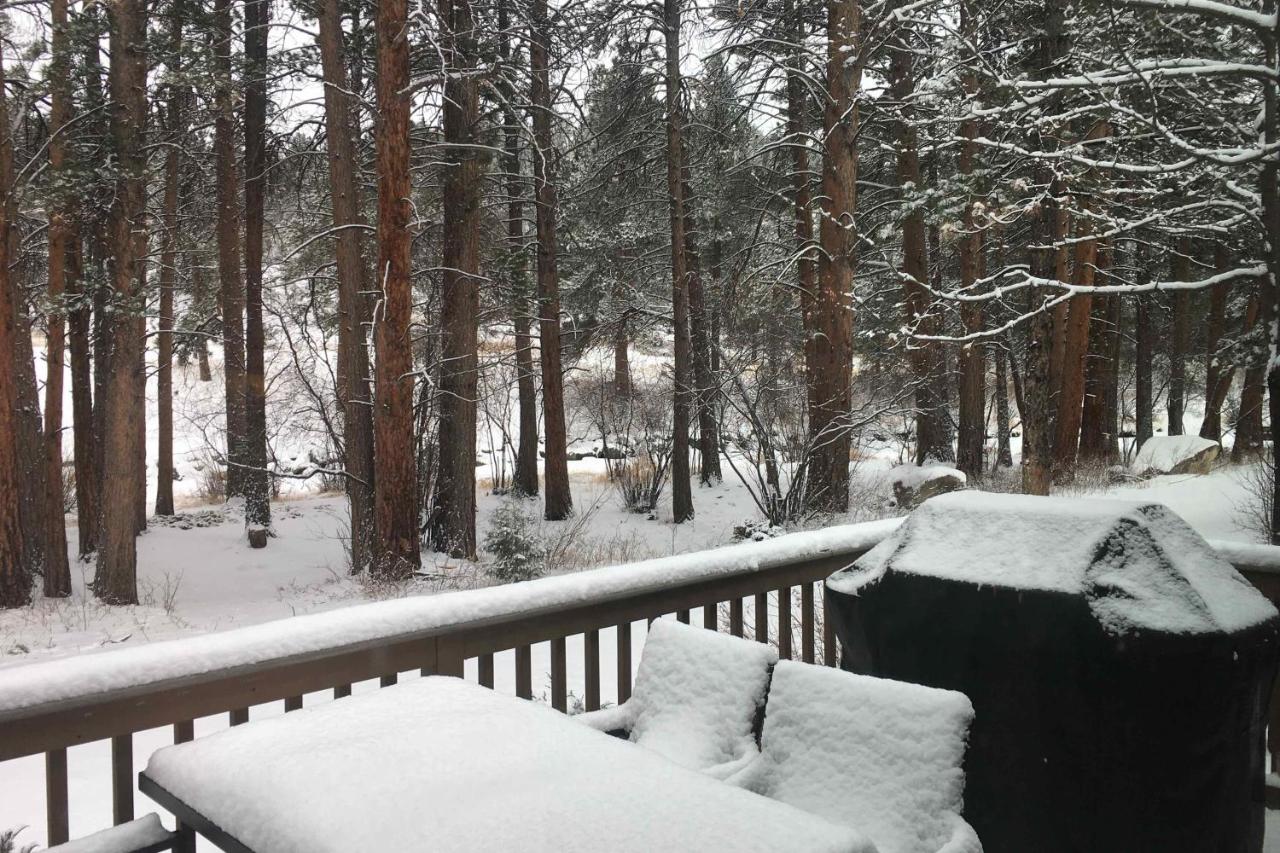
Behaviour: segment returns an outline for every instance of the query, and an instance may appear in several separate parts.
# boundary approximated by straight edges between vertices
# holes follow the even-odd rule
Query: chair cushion
[[[673,619],[661,619],[652,624],[645,644],[631,699],[624,705],[631,719],[631,740],[682,765],[704,771],[738,762],[756,752],[753,727],[759,709],[763,706],[771,667],[779,659],[773,647],[681,623]]]
[[[783,661],[774,669],[763,730],[760,761],[743,782],[763,794],[867,833],[882,853],[937,853],[954,840],[957,852],[970,849],[957,825],[963,804],[964,773],[961,766],[973,710],[969,699],[961,693],[848,673],[835,669]]]

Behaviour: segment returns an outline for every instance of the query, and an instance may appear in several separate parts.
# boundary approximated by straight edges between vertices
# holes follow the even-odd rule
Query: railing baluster
[[[47,842],[49,846],[64,843],[69,840],[69,819],[67,754],[64,748],[49,751],[45,753],[46,802]]]
[[[241,708],[229,711],[229,724],[234,727],[249,722],[249,708]]]
[[[677,612],[677,618],[681,623],[688,624],[690,623],[690,611],[687,609],[682,609]]]
[[[567,667],[566,638],[560,637],[551,640],[551,673],[552,705],[555,709],[563,712],[567,712]]]
[[[303,707],[303,697],[299,695],[297,696],[286,697],[284,701],[284,709],[286,713],[299,710]]]
[[[704,604],[702,609],[703,613],[703,627],[707,629],[718,630],[719,626],[719,618],[718,603],[712,602],[713,603]]]
[[[132,733],[111,737],[112,773],[113,820],[117,826],[134,820],[133,738]]]
[[[822,592],[822,611],[823,623],[822,627],[823,645],[823,663],[834,668],[837,664],[837,644],[834,629],[834,622],[831,615],[829,600],[824,584]]]
[[[352,689],[351,684],[344,684],[333,687],[334,698],[338,699],[347,697],[351,695]]]
[[[730,634],[736,637],[742,637],[744,632],[743,605],[742,597],[735,597],[730,602]]]
[[[516,685],[516,695],[521,699],[532,699],[532,670],[531,647],[527,645],[523,645],[516,648],[515,653],[515,661],[516,671],[515,675]]]
[[[802,643],[802,661],[806,663],[813,663],[815,659],[815,646],[814,587],[813,583],[804,583],[801,587],[801,621]]]
[[[768,593],[759,593],[754,596],[754,614],[755,640],[766,644],[769,640],[768,631]]]
[[[598,710],[600,706],[600,637],[598,629],[591,629],[584,634],[585,704],[585,710],[590,711]]]
[[[617,697],[618,705],[630,699],[632,682],[631,655],[631,622],[626,622],[616,626]]]
[[[398,681],[398,673],[391,673],[380,677],[380,687],[387,687],[396,685]]]
[[[492,653],[487,653],[479,656],[477,664],[478,672],[478,681],[481,686],[492,689],[494,686],[494,657]]]
[[[181,821],[176,821],[175,828],[177,835],[174,846],[174,853],[195,853],[195,835],[193,829],[184,825]],[[185,743],[194,739],[194,721],[190,720],[174,722],[173,729],[173,739],[175,744]]]
[[[792,587],[784,587],[777,590],[778,600],[778,646],[780,658],[789,660],[792,656],[792,627],[791,617]]]

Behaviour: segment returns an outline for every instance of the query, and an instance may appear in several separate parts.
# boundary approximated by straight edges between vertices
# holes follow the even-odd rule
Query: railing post
[[[625,622],[616,626],[616,653],[617,687],[618,705],[630,699],[632,682],[631,651],[631,622]]]
[[[134,820],[134,782],[132,749],[133,745],[132,733],[111,738],[113,806],[113,819],[116,826]]]
[[[551,640],[551,703],[553,708],[562,712],[567,712],[567,672],[566,637],[559,637]]]
[[[598,629],[593,629],[586,632],[584,636],[585,705],[585,711],[592,711],[600,709],[600,641]]]
[[[65,843],[69,838],[69,821],[67,758],[66,748],[48,751],[45,755],[47,841],[49,846]]]

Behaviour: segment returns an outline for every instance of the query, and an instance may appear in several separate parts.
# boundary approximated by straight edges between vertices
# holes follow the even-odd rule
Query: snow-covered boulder
[[[1132,467],[1138,474],[1193,474],[1202,475],[1210,473],[1213,464],[1220,452],[1220,446],[1212,440],[1192,435],[1175,436],[1155,436],[1147,440],[1140,449]]]
[[[935,496],[963,489],[967,483],[967,476],[957,469],[942,465],[933,464],[924,466],[906,465],[893,468],[889,473],[895,500],[899,507],[910,509]]]

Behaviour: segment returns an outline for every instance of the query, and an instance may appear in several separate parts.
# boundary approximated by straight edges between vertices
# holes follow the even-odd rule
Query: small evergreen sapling
[[[495,558],[486,570],[495,578],[504,582],[525,581],[541,576],[545,568],[545,550],[538,532],[523,508],[523,501],[513,497],[503,500],[494,514],[484,540],[484,548]]]

